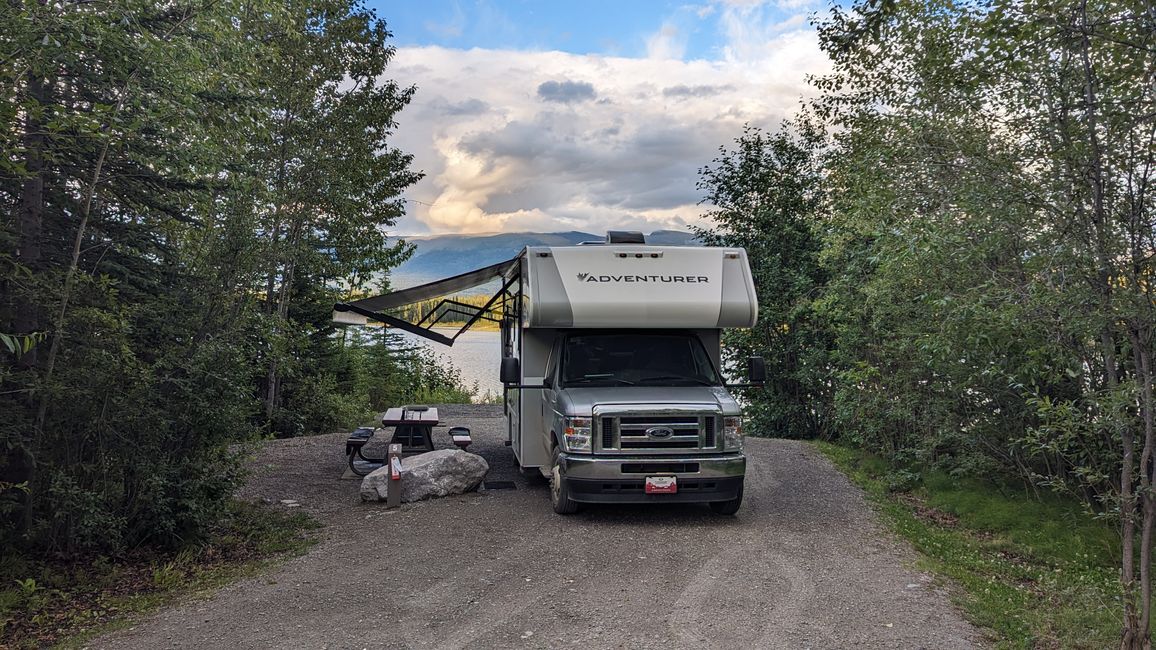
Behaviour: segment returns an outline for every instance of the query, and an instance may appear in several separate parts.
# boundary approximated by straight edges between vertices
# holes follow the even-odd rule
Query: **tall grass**
[[[1038,496],[1017,486],[958,479],[934,470],[920,475],[902,490],[896,490],[892,467],[876,456],[828,443],[816,443],[817,447],[866,492],[889,526],[921,554],[921,568],[951,579],[953,598],[972,622],[986,629],[998,648],[1063,648],[1097,650],[1118,645],[1121,607],[1118,585],[1119,537],[1108,521],[1089,513],[1081,503],[1048,494]]]

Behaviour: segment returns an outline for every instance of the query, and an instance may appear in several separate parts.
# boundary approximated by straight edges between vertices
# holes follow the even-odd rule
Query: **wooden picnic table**
[[[415,407],[395,407],[387,409],[382,415],[381,420],[383,426],[393,426],[415,424],[430,426],[436,426],[439,422],[438,410],[434,407],[425,407],[421,410],[411,410]]]
[[[436,408],[420,406],[408,406],[387,409],[382,415],[381,421],[383,427],[395,427],[392,443],[402,444],[404,452],[423,451],[433,451],[434,447],[432,432],[433,427],[439,425],[439,416]]]
[[[402,452],[411,453],[422,453],[435,450],[432,436],[433,428],[439,425],[438,409],[425,406],[406,406],[391,408],[381,414],[381,423],[383,428],[394,427],[394,432],[390,444],[402,444]],[[386,456],[381,458],[363,455],[362,451],[375,434],[375,429],[363,426],[352,432],[346,442],[345,452],[348,458],[348,466],[353,475],[364,476],[387,462]],[[452,443],[463,450],[472,443],[471,433],[467,427],[458,426],[450,428],[449,432]]]

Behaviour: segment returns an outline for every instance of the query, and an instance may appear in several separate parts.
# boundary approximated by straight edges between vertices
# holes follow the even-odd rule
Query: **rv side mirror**
[[[542,383],[543,387],[550,389],[554,388],[553,387],[553,381],[551,377],[547,376],[543,378]]]
[[[521,379],[520,366],[520,362],[518,358],[514,357],[503,357],[501,361],[500,372],[500,379],[503,384],[519,384]]]
[[[764,359],[760,356],[752,356],[748,358],[748,378],[751,383],[760,384],[765,383],[766,379],[766,367]]]

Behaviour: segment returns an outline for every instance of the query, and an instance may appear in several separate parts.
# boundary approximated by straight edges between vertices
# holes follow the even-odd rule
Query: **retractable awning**
[[[452,345],[455,339],[486,315],[517,279],[516,274],[501,287],[482,308],[478,308],[467,323],[452,338],[430,329],[436,319],[427,326],[413,323],[382,313],[386,310],[453,294],[482,285],[504,276],[519,263],[519,256],[509,260],[423,285],[346,303],[337,303],[334,307],[333,321],[342,324],[365,325],[372,319],[447,345]],[[461,314],[460,309],[471,307],[452,301],[442,301],[453,306],[452,311]]]

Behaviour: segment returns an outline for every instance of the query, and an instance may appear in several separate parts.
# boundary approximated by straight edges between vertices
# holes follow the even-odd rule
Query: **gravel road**
[[[483,454],[492,466],[487,480],[515,481],[516,489],[494,490],[408,505],[396,510],[358,502],[359,481],[343,480],[342,434],[271,442],[256,456],[254,476],[242,495],[247,498],[294,499],[326,525],[320,545],[267,574],[239,582],[206,599],[176,605],[89,645],[100,648],[803,648],[982,648],[983,635],[964,621],[929,577],[912,568],[914,553],[880,529],[861,493],[812,448],[797,442],[748,438],[749,465],[744,506],[735,517],[715,516],[705,506],[603,506],[564,518],[552,513],[546,483],[520,478],[504,436],[500,406],[440,406],[443,423],[470,425],[476,442],[471,450]],[[439,446],[450,446],[443,429],[435,430]]]

